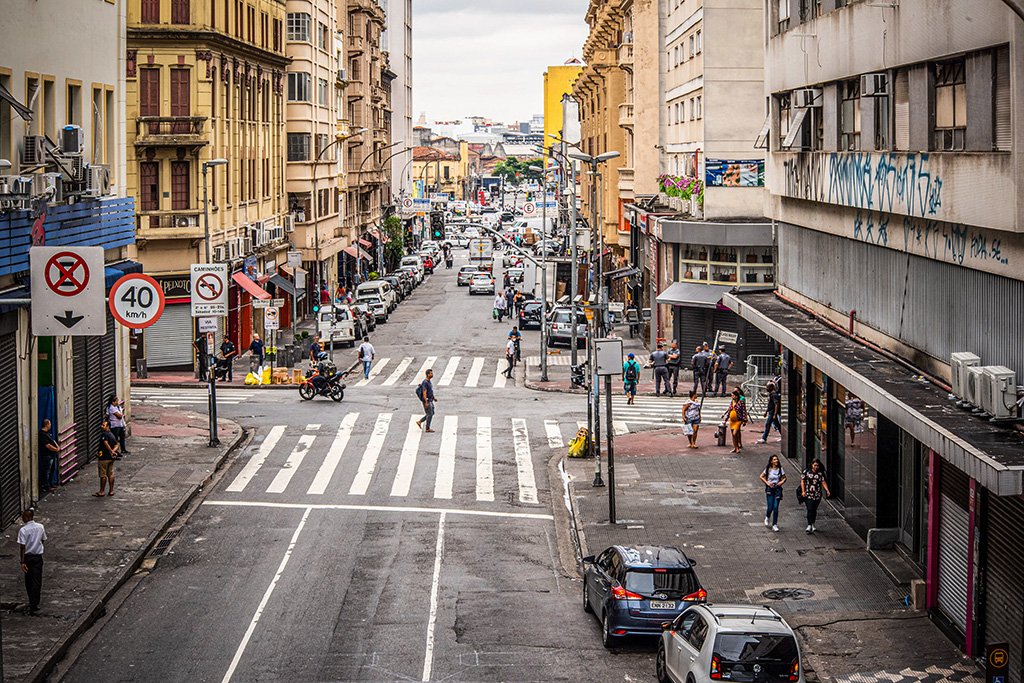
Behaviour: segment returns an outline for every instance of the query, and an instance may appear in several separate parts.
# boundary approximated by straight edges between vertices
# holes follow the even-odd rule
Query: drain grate
[[[150,553],[150,556],[155,557],[163,556],[167,551],[169,547],[181,531],[181,527],[176,529],[169,530],[154,546]]]
[[[802,588],[785,587],[783,588],[774,588],[766,590],[761,593],[762,597],[772,600],[800,600],[812,598],[814,596],[814,592],[808,589]]]

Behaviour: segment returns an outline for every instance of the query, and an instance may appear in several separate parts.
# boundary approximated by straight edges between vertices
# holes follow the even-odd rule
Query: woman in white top
[[[120,447],[120,454],[122,455],[130,453],[126,448],[126,422],[124,416],[124,409],[123,404],[116,395],[111,395],[108,399],[105,414],[110,426],[110,430],[118,440]]]
[[[766,527],[770,525],[775,532],[779,532],[778,521],[779,506],[783,496],[783,486],[786,480],[786,475],[778,455],[772,455],[760,476],[760,480],[764,483],[766,499],[766,515],[764,521]]]

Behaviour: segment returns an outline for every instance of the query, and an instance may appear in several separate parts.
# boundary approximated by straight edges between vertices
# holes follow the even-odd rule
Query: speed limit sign
[[[135,329],[144,329],[155,323],[162,313],[165,305],[165,296],[162,288],[152,277],[139,273],[132,273],[124,276],[117,281],[111,289],[109,297],[109,310],[116,320],[127,327]]]

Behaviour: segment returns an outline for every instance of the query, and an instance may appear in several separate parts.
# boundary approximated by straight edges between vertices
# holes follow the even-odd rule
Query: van
[[[402,257],[400,265],[401,269],[407,267],[415,269],[415,275],[417,284],[423,281],[424,274],[424,270],[422,262],[419,256],[413,255]]]
[[[388,312],[393,311],[397,306],[397,297],[389,282],[378,280],[361,283],[356,289],[356,296],[357,300],[370,297],[380,298],[386,305]]]
[[[362,326],[356,322],[350,309],[346,306],[339,306],[325,305],[320,308],[318,315],[317,330],[324,344],[343,343],[350,347],[354,346],[356,341],[362,333]]]

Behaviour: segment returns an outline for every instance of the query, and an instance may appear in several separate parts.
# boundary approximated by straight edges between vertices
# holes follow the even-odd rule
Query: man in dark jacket
[[[200,333],[193,342],[193,346],[195,351],[198,362],[198,367],[199,381],[204,382],[208,380],[207,376],[208,366],[208,350],[207,337],[206,333]]]
[[[237,353],[236,347],[226,334],[220,346],[220,350],[223,358],[226,362],[225,370],[226,372],[226,381],[231,382],[233,378],[233,360]]]

